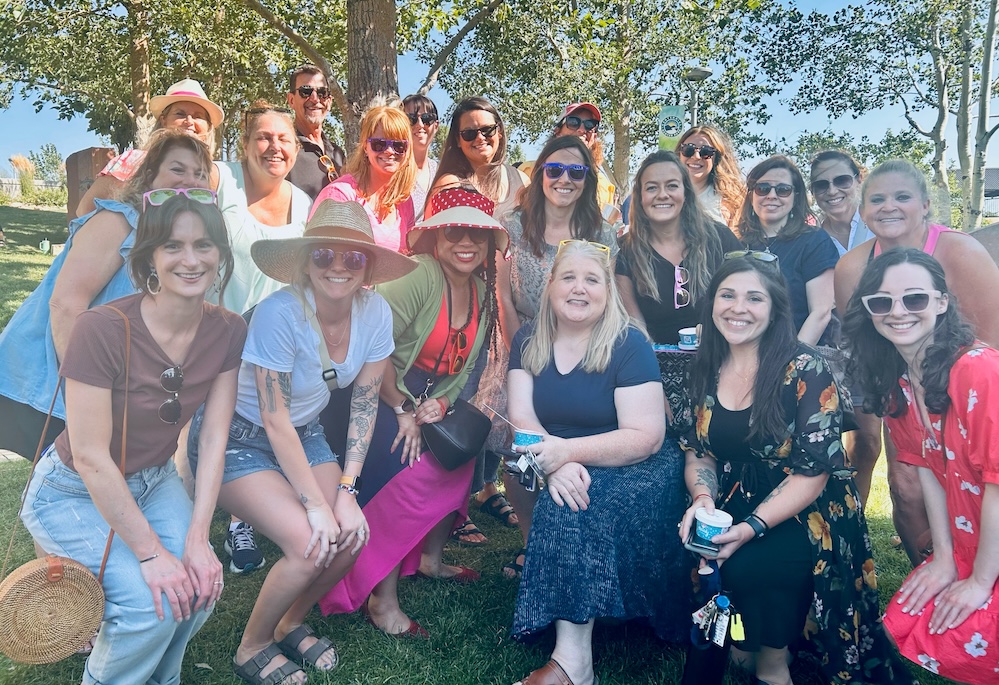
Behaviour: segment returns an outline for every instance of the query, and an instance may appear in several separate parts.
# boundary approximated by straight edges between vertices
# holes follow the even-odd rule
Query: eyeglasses
[[[355,250],[338,251],[330,248],[316,248],[311,253],[311,260],[314,266],[320,269],[328,269],[334,262],[337,254],[340,255],[344,268],[351,271],[360,271],[364,269],[366,265],[368,257],[366,253]]]
[[[415,126],[419,120],[423,125],[428,127],[439,120],[437,114],[426,112],[421,114],[413,113],[407,113],[411,126]]]
[[[901,301],[904,310],[909,313],[918,313],[926,310],[929,305],[931,295],[937,298],[942,297],[941,291],[937,290],[919,292],[909,292],[899,297],[875,294],[861,297],[861,301],[869,313],[874,316],[884,316],[890,314],[894,307],[895,303]]]
[[[595,119],[583,119],[578,116],[567,116],[561,124],[572,131],[578,130],[580,126],[583,126],[585,132],[590,132],[599,128],[599,121]]]
[[[718,151],[715,147],[708,145],[704,145],[698,146],[691,143],[686,143],[678,147],[681,155],[688,158],[694,157],[695,153],[699,154],[699,157],[703,159],[713,158],[717,155]]]
[[[448,242],[456,244],[462,241],[466,235],[476,244],[482,244],[488,241],[489,235],[489,229],[485,230],[460,226],[444,226],[443,231],[444,237]]]
[[[467,349],[468,343],[467,337],[463,329],[455,332],[451,358],[449,364],[449,375],[454,375],[460,372],[464,367],[466,360],[465,350]]]
[[[777,196],[784,198],[789,197],[795,191],[792,185],[783,183],[773,184],[762,182],[756,183],[753,187],[753,191],[757,196],[762,197],[768,196],[771,190],[775,191]]]
[[[335,165],[331,157],[327,155],[322,155],[318,160],[320,167],[326,171],[328,178],[330,182],[334,181],[339,175],[336,170]]]
[[[331,91],[326,87],[315,87],[307,85],[303,85],[294,90],[304,99],[310,98],[313,93],[316,93],[320,100],[325,100],[331,97]]]
[[[746,249],[746,250],[729,251],[724,254],[724,260],[738,259],[743,257],[747,257],[762,262],[774,265],[779,267],[779,259],[777,255],[767,251],[763,251]]]
[[[557,255],[561,253],[565,248],[574,244],[578,244],[582,246],[589,246],[594,248],[605,254],[608,260],[610,259],[610,247],[601,243],[597,242],[580,239],[565,239],[560,241],[558,246]]]
[[[574,164],[565,164],[554,162],[545,162],[543,166],[547,177],[552,180],[559,179],[567,170],[570,179],[574,181],[581,181],[585,179],[590,167],[586,165]]]
[[[684,307],[690,304],[691,298],[689,291],[683,287],[690,282],[690,278],[689,271],[684,267],[675,265],[674,270],[675,285],[674,283],[674,308],[677,309]]]
[[[404,154],[408,148],[409,142],[405,140],[397,140],[378,138],[368,138],[367,141],[371,149],[375,153],[380,153],[385,151],[386,149],[391,148],[393,152],[400,155]]]
[[[831,180],[831,184],[837,188],[842,190],[846,190],[852,187],[855,181],[858,177],[854,174],[843,174],[835,177]],[[811,183],[811,187],[814,194],[819,195],[828,193],[830,189],[830,180],[818,180]]]
[[[481,134],[484,138],[489,139],[493,138],[497,133],[499,126],[497,123],[492,125],[479,128],[463,129],[459,131],[461,138],[467,142],[473,142]]]
[[[214,191],[204,188],[161,188],[148,191],[143,194],[143,209],[147,206],[160,206],[171,198],[179,195],[183,195],[196,202],[208,205],[217,204],[217,195]]]
[[[179,364],[166,369],[161,373],[159,381],[163,390],[174,395],[162,403],[158,410],[158,416],[163,422],[174,425],[178,423],[182,413],[179,398],[179,392],[183,386],[183,371]]]

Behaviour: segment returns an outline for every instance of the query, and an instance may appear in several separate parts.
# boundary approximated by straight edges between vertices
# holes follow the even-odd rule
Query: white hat
[[[201,105],[208,113],[210,121],[213,127],[218,127],[224,119],[224,112],[222,108],[208,99],[200,83],[192,79],[184,79],[168,87],[166,94],[152,97],[149,102],[150,112],[158,118],[167,107],[176,102],[191,102]]]

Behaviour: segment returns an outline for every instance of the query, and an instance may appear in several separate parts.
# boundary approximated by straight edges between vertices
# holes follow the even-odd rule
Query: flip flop
[[[500,493],[496,493],[478,505],[479,510],[497,519],[505,526],[509,528],[517,528],[518,522],[510,520],[517,516],[510,502]]]
[[[475,540],[468,540],[469,537],[475,535],[484,535],[482,532],[470,519],[467,518],[463,525],[453,531],[450,538],[461,546],[472,547],[476,547],[484,545],[488,543],[488,539],[479,541]]]

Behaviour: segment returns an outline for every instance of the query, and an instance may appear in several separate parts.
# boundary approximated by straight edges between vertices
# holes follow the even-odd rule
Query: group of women
[[[221,596],[225,577],[207,536],[216,503],[279,546],[234,654],[234,671],[250,684],[302,683],[309,669],[332,670],[340,660],[335,644],[304,621],[317,603],[326,614],[361,610],[370,624],[392,636],[426,639],[428,631],[399,604],[398,585],[404,575],[475,583],[479,571],[442,561],[448,539],[478,545],[486,540],[467,516],[470,503],[521,531],[525,545],[502,571],[520,582],[511,635],[525,641],[554,626],[551,660],[520,681],[524,685],[596,683],[592,636],[595,619],[645,619],[662,639],[683,643],[690,632],[692,556],[681,550],[699,509],[727,511],[735,520],[709,561],[745,630],[731,658],[764,683],[790,684],[789,656],[803,637],[819,649],[828,683],[911,681],[896,652],[932,671],[969,683],[989,683],[996,665],[999,490],[989,398],[999,379],[999,318],[980,294],[999,288],[999,270],[974,240],[928,222],[929,200],[922,174],[906,162],[887,162],[868,175],[843,151],[824,151],[812,162],[809,184],[791,160],[777,156],[761,162],[743,179],[725,133],[703,125],[641,163],[634,181],[629,229],[619,241],[598,200],[599,169],[591,148],[601,120],[586,102],[570,106],[527,176],[506,163],[507,134],[498,111],[482,97],[457,103],[439,163],[427,155],[439,122],[435,105],[422,95],[368,109],[345,174],[327,185],[314,204],[287,179],[298,152],[293,115],[262,101],[245,112],[240,161],[212,164],[209,143],[222,112],[195,83],[181,82],[158,102],[160,131],[91,192],[95,209],[72,222],[66,249],[0,336],[5,378],[0,393],[3,445],[31,455],[39,438],[47,446],[29,483],[24,519],[40,550],[100,566],[93,539],[114,530],[104,622],[85,665],[84,682],[178,682],[185,647]],[[882,624],[863,506],[880,443],[881,418],[892,432],[889,467],[897,528],[914,560],[929,547],[934,554],[905,581]],[[497,420],[483,453],[449,470],[428,450],[421,431],[475,394]],[[504,420],[541,437],[525,451],[544,489],[526,489],[509,471],[499,492],[499,456],[512,442]],[[173,467],[177,452],[196,474],[193,503]],[[55,394],[55,426],[41,437],[45,410]],[[681,329],[700,328],[697,354],[681,338]],[[852,391],[859,430],[846,433]],[[559,135],[571,123],[586,135]]]

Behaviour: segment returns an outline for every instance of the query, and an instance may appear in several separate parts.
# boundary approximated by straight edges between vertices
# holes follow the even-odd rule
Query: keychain
[[[738,613],[734,613],[731,618],[730,629],[730,636],[733,641],[740,642],[745,640],[745,633],[741,615]]]
[[[717,608],[712,628],[712,631],[709,639],[719,647],[724,647],[729,625],[730,617],[730,601],[728,597],[722,594],[715,598],[715,604]]]

